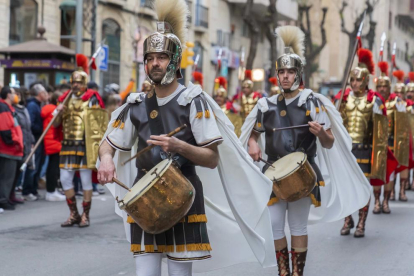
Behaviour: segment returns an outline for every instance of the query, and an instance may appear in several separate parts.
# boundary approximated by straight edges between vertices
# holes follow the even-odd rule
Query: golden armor
[[[247,117],[249,114],[253,109],[257,103],[260,98],[258,97],[254,98],[254,94],[255,94],[254,92],[247,96],[243,95],[241,105],[242,105],[244,117]]]
[[[375,95],[371,103],[367,101],[367,96],[357,97],[349,94],[347,102],[344,109],[342,113],[345,126],[351,137],[353,143],[364,143],[368,138],[372,136],[372,125],[368,122],[372,121],[373,113],[373,107],[376,99]]]
[[[241,128],[243,124],[243,120],[241,116],[238,114],[232,112],[225,107],[227,106],[223,106],[222,109],[225,114],[229,119],[234,126],[234,130],[237,137],[240,137],[241,133]]]

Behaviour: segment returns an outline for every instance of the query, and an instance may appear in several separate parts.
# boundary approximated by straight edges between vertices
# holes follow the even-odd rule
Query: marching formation
[[[89,214],[92,203],[92,182],[105,183],[115,198],[115,212],[123,218],[126,234],[136,265],[136,275],[161,275],[161,259],[167,258],[169,275],[184,276],[246,262],[258,262],[264,267],[278,266],[280,276],[304,276],[307,255],[314,253],[308,246],[308,224],[345,220],[339,235],[361,238],[369,234],[369,208],[372,197],[374,201],[373,214],[392,214],[389,201],[407,202],[406,190],[414,189],[414,182],[410,183],[410,173],[414,166],[414,72],[406,73],[384,60],[382,50],[377,65],[370,50],[355,45],[358,66],[349,69],[348,88],[344,87],[332,100],[311,90],[304,81],[305,49],[304,33],[295,25],[276,28],[276,37],[284,44],[283,53],[277,58],[275,75],[269,79],[269,93],[256,92],[251,71],[241,65],[238,91],[229,91],[228,80],[219,74],[221,65],[218,61],[213,91],[210,95],[203,90],[204,78],[201,72],[195,71],[187,87],[178,82],[182,77],[180,65],[187,34],[186,24],[188,8],[185,0],[154,0],[154,9],[158,17],[157,30],[145,39],[143,49],[146,79],[140,91],[131,94],[129,90],[117,102],[109,114],[99,93],[93,88],[88,88],[88,59],[77,54],[78,69],[70,77],[70,88],[58,98],[58,105],[40,140],[50,131],[63,133],[59,158],[60,179],[69,209],[69,217],[61,227],[88,227],[91,223]],[[78,210],[73,181],[77,172],[83,187],[82,214]],[[11,91],[1,91],[0,112],[12,110],[13,95]],[[10,119],[5,124],[21,136],[21,129]],[[27,157],[22,169],[29,163],[40,141]],[[291,233],[291,241],[287,240],[285,232],[286,219]],[[356,210],[359,215],[358,221],[351,216]],[[2,149],[0,153],[11,155],[13,150],[6,151]],[[14,141],[6,140],[3,148]],[[379,77],[375,77],[375,69],[380,71]]]

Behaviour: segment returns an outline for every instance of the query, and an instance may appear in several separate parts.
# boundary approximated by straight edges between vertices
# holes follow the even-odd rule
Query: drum
[[[301,152],[296,152],[285,156],[273,163],[274,168],[270,167],[266,170],[265,174],[269,179],[273,181],[273,193],[280,199],[290,202],[296,201],[304,197],[308,196],[316,185],[317,177],[315,172],[307,159],[307,155]]]
[[[193,186],[190,182],[172,162],[173,160],[165,159],[144,175],[118,203],[119,208],[126,211],[141,228],[146,232],[152,234],[158,234],[164,232],[172,227],[180,221],[189,211],[194,201],[195,194],[195,190]]]

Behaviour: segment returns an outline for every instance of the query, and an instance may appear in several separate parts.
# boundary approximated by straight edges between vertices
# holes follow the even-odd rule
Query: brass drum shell
[[[286,176],[279,179],[273,180],[273,191],[277,198],[284,200],[288,202],[293,202],[298,200],[309,195],[312,191],[316,184],[317,178],[316,174],[311,165],[306,159],[305,162],[295,171],[289,175]],[[273,165],[278,167],[277,161]]]
[[[161,177],[157,179],[155,184],[141,196],[134,201],[129,203],[122,207],[145,232],[152,234],[158,234],[166,231],[171,228],[181,220],[189,211],[194,201],[195,195],[195,189],[188,179],[184,176],[178,168],[171,164]]]

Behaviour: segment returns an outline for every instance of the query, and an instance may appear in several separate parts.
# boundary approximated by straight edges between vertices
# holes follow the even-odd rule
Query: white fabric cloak
[[[193,98],[203,93],[214,113],[218,127],[224,140],[218,147],[220,158],[216,169],[210,169],[197,166],[196,170],[203,184],[209,238],[212,249],[211,253],[212,259],[194,262],[193,267],[194,273],[213,270],[245,262],[258,262],[264,267],[276,266],[276,262],[270,217],[267,207],[267,203],[272,189],[272,185],[254,164],[235,134],[233,125],[214,100],[197,85],[190,84],[177,100],[180,105],[188,105]],[[131,188],[138,172],[134,162],[129,162],[126,166],[121,166],[121,162],[129,158],[136,153],[136,144],[130,152],[117,151],[114,157],[117,178]],[[123,198],[126,193],[124,189],[115,184],[107,184],[108,188],[115,197]],[[115,212],[123,218],[127,240],[130,240],[130,225],[126,223],[127,214],[119,209],[115,202]],[[112,124],[124,106],[122,106],[112,113],[112,117],[104,138],[113,130]],[[133,103],[138,98],[137,94],[132,94],[127,101]],[[96,166],[99,167],[99,160]]]
[[[330,149],[324,149],[317,138],[317,154],[315,161],[320,169],[325,183],[325,187],[320,187],[321,197],[321,206],[316,208],[312,208],[309,217],[309,223],[333,222],[342,219],[358,210],[366,205],[370,198],[371,190],[371,186],[358,165],[356,159],[352,153],[352,140],[343,124],[341,116],[329,99],[320,94],[314,93],[310,89],[305,89],[301,93],[297,106],[303,105],[308,97],[311,93],[321,101],[325,106],[331,123],[331,130],[335,138],[334,146]],[[242,129],[242,133],[240,139],[244,147],[247,149],[247,143],[256,121],[258,108],[264,113],[268,110],[267,99],[261,99],[246,119]],[[263,132],[258,141],[264,159],[266,158],[265,149],[265,136]],[[256,165],[263,166],[261,163]]]

